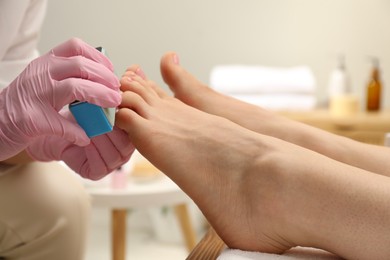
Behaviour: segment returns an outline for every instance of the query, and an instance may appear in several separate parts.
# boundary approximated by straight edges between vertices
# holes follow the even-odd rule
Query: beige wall
[[[183,65],[203,81],[207,82],[210,70],[214,65],[225,63],[240,63],[279,66],[307,65],[311,66],[318,80],[318,97],[324,98],[329,74],[335,63],[336,53],[343,52],[346,56],[348,69],[356,94],[364,95],[364,86],[369,73],[368,55],[375,55],[380,58],[383,71],[383,80],[387,88],[385,105],[390,108],[390,0],[224,0],[141,0],[137,1],[125,0],[51,0],[41,40],[40,49],[43,53],[53,46],[73,36],[80,37],[93,45],[104,45],[119,75],[132,63],[140,63],[151,78],[162,84],[159,72],[159,59],[165,51],[174,50],[179,53]]]

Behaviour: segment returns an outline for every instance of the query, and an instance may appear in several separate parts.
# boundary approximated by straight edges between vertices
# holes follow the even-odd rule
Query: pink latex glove
[[[102,53],[78,39],[72,39],[52,49],[46,54],[31,62],[23,72],[6,88],[0,94],[0,162],[18,153],[24,149],[39,136],[50,135],[61,137],[77,145],[86,146],[90,141],[82,128],[75,123],[63,118],[58,112],[66,105],[75,100],[86,101],[105,107],[115,107],[120,104],[121,98],[119,91],[120,84],[114,73],[112,64]]]
[[[78,146],[66,140],[56,136],[43,136],[35,140],[26,150],[30,156],[36,160],[41,161],[63,160],[68,166],[83,177],[93,180],[97,180],[102,178],[128,161],[134,151],[134,147],[131,142],[127,134],[121,129],[114,127],[113,131],[103,135],[93,137],[90,144],[84,147]],[[69,111],[60,111],[65,117],[74,120]]]

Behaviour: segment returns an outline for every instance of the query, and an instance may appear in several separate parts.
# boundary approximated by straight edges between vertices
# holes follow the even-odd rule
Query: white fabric
[[[311,248],[296,247],[296,248],[291,249],[281,255],[255,252],[244,251],[233,249],[225,249],[217,259],[218,260],[270,260],[274,259],[279,260],[291,260],[295,259],[304,260],[338,260],[342,258],[336,256],[328,252],[322,250]]]
[[[0,3],[0,90],[8,85],[27,65],[30,61],[38,56],[37,44],[39,37],[39,32],[45,16],[47,5],[47,0],[1,0]]]
[[[306,93],[313,94],[316,90],[316,85],[315,78],[310,68],[306,66],[293,67],[289,68],[283,68],[259,66],[235,65],[221,65],[213,68],[210,77],[210,86],[218,91],[227,94],[252,94],[287,93]]]

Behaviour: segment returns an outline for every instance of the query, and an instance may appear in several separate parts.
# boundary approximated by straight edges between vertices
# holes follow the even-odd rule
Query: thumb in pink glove
[[[84,147],[78,146],[66,140],[56,136],[43,136],[35,140],[26,150],[30,156],[36,160],[41,161],[62,160],[72,169],[83,177],[93,180],[97,180],[102,178],[128,161],[135,149],[126,133],[122,130],[116,127],[115,126],[112,132],[92,138],[91,143]],[[69,116],[69,111],[66,111],[67,117]]]
[[[57,112],[74,100],[85,101],[104,107],[117,107],[122,99],[119,92],[119,82],[113,71],[113,67],[111,63],[102,53],[78,39],[72,39],[56,47],[46,54],[31,62],[25,70],[6,88],[0,94],[0,161],[8,158],[18,153],[24,149],[39,136],[48,135],[55,135],[77,145],[87,145],[90,141],[83,130],[75,123],[64,118]]]

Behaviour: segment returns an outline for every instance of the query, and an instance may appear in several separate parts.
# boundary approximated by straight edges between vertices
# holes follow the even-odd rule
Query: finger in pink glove
[[[78,146],[56,136],[48,136],[39,138],[29,146],[26,150],[31,157],[39,161],[43,161],[62,160],[73,170],[81,175],[82,177],[93,180],[97,180],[102,178],[128,161],[134,151],[134,147],[130,141],[127,134],[122,130],[116,127],[115,126],[112,132],[92,138],[91,143],[83,147]]]
[[[75,123],[64,118],[57,112],[74,100],[85,101],[104,107],[115,107],[120,104],[121,98],[119,91],[119,82],[113,71],[112,63],[101,53],[93,47],[78,39],[72,39],[52,49],[46,54],[31,62],[25,70],[6,88],[0,94],[0,161],[10,157],[21,151],[38,137],[44,135],[53,135],[61,137],[68,141],[77,145],[87,145],[90,141],[83,130]]]

